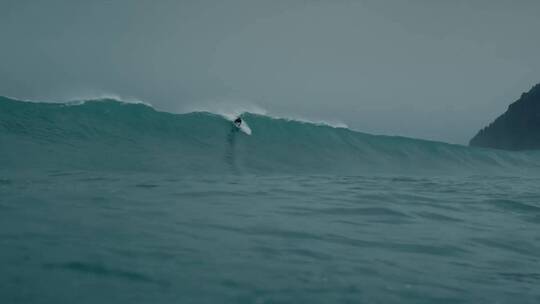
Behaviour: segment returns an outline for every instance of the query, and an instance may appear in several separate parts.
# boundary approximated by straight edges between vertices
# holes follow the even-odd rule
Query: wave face
[[[20,170],[67,170],[152,171],[170,171],[186,174],[338,174],[348,175],[401,174],[405,175],[432,174],[438,175],[465,174],[537,175],[540,171],[540,152],[507,152],[397,137],[371,135],[350,130],[247,113],[242,115],[252,130],[251,136],[238,131],[227,118],[216,114],[201,112],[174,114],[157,111],[145,104],[130,104],[109,99],[95,100],[76,104],[26,102],[0,97],[0,168]]]

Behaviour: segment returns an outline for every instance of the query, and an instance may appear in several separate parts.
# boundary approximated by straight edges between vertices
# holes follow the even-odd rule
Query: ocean
[[[130,104],[113,100],[95,100],[82,103],[35,103],[0,97],[0,303],[540,303],[540,152],[508,152],[398,137],[370,135],[343,128],[247,113],[242,115],[252,134],[237,130],[226,116],[204,112],[177,114],[159,112],[144,104]]]

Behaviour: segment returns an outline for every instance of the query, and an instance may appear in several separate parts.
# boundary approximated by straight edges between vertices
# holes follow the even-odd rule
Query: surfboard
[[[250,128],[244,120],[241,124],[238,124],[233,121],[233,125],[238,129],[244,133],[248,135],[251,135],[252,132]]]

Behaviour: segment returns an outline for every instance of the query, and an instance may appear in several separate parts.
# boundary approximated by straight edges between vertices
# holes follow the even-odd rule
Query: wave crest
[[[231,118],[222,113],[198,112],[175,114],[158,111],[145,104],[135,104],[111,99],[89,100],[77,106],[66,106],[62,103],[35,103],[0,97],[0,168],[21,170],[56,169],[173,171],[184,174],[333,174],[352,175],[397,174],[407,175],[428,174],[444,175],[451,174],[514,174],[519,175],[540,173],[540,152],[505,152],[399,137],[375,136],[321,123],[281,118],[246,112],[239,113],[254,131],[252,137],[240,132],[230,122]]]

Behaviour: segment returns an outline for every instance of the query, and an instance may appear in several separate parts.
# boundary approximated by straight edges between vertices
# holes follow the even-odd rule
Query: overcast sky
[[[337,0],[319,1],[270,0],[160,1],[126,0],[114,1],[92,0],[46,1],[0,0],[0,95],[29,99],[64,100],[110,94],[146,101],[163,111],[180,112],[206,107],[259,106],[274,115],[345,123],[353,129],[370,133],[399,135],[465,144],[479,129],[505,110],[507,105],[540,80],[540,1],[460,0],[375,0],[357,1]]]

